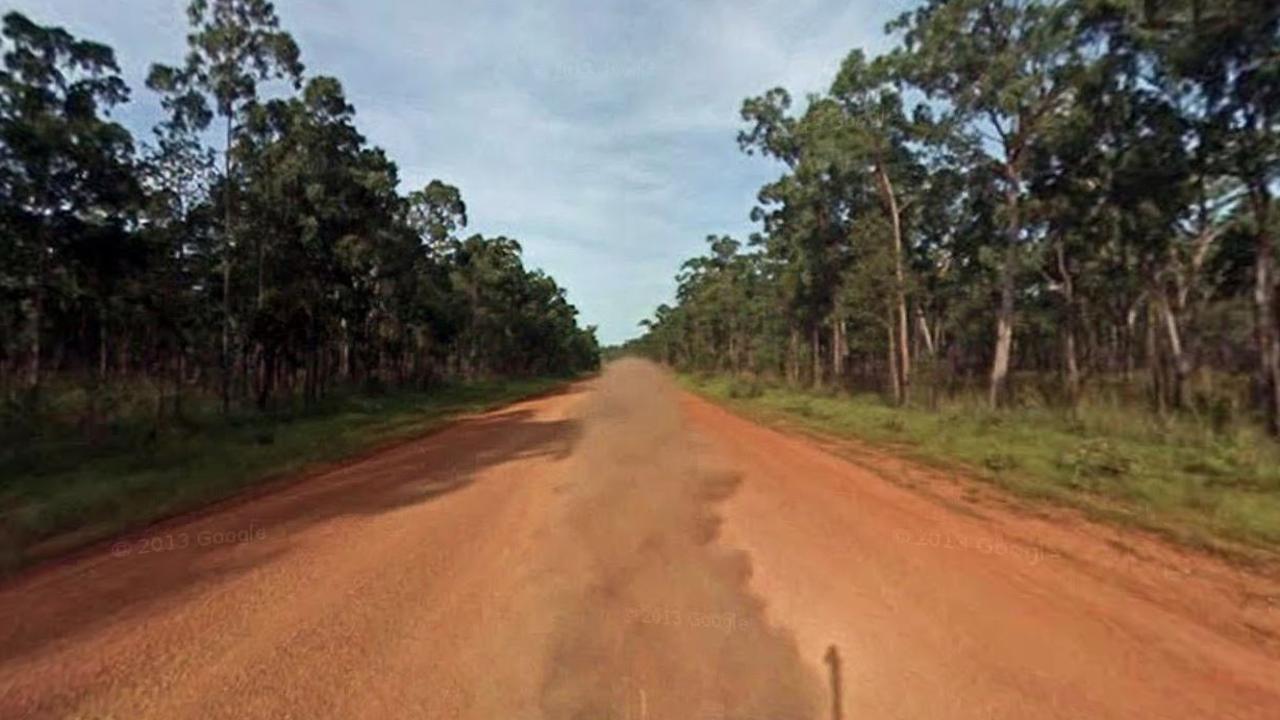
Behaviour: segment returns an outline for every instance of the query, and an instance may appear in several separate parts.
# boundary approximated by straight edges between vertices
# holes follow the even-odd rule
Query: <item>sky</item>
[[[889,48],[883,25],[913,4],[912,0],[659,0],[644,3],[603,0],[454,0],[275,0],[281,24],[299,43],[308,75],[335,75],[356,109],[358,127],[370,142],[385,148],[400,168],[403,191],[419,188],[435,177],[458,186],[468,207],[469,232],[515,237],[523,244],[527,266],[543,268],[565,287],[584,324],[598,325],[601,342],[612,345],[639,334],[637,323],[673,297],[679,264],[704,250],[707,234],[729,234],[743,239],[756,228],[749,218],[758,188],[781,173],[771,161],[742,154],[736,143],[742,100],[781,85],[799,99],[827,88],[842,58],[855,47],[874,55]],[[151,62],[179,64],[185,52],[187,0],[6,0],[5,4],[44,24],[61,25],[75,35],[113,45],[134,99],[114,114],[141,140],[160,117],[159,101],[142,83]]]

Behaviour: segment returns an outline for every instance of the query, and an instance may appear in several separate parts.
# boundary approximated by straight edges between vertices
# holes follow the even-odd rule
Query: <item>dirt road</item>
[[[0,587],[0,718],[440,718],[584,720],[911,718],[1280,718],[1280,591],[1276,582],[1064,516],[1015,509],[997,496],[865,449],[836,447],[760,427],[677,390],[656,367],[624,360],[590,383],[459,422],[441,432],[271,493],[158,526],[105,548],[35,570]]]

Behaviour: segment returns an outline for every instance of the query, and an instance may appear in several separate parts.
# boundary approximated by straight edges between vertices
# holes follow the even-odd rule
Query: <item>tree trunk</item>
[[[911,366],[909,345],[910,329],[907,310],[905,280],[903,265],[903,236],[901,224],[901,215],[894,188],[885,168],[878,162],[876,170],[887,212],[890,218],[892,230],[892,256],[894,261],[896,314],[895,323],[896,347],[899,378],[903,403],[909,398]]]
[[[837,385],[841,384],[844,375],[845,341],[844,332],[845,320],[833,318],[832,325],[832,358],[833,380]]]
[[[1124,355],[1123,376],[1126,383],[1130,381],[1137,367],[1136,360],[1137,349],[1136,332],[1139,302],[1135,301],[1126,312],[1125,318],[1123,351]]]
[[[1184,350],[1179,321],[1164,292],[1154,291],[1157,297],[1156,306],[1166,332],[1169,353],[1174,372],[1171,396],[1175,408],[1185,408],[1189,404],[1188,391],[1188,383],[1191,370],[1191,365],[1188,355]]]
[[[1068,403],[1073,410],[1078,406],[1080,395],[1080,373],[1077,352],[1077,310],[1073,279],[1066,262],[1063,244],[1059,241],[1054,244],[1061,291],[1064,303],[1064,315],[1062,323],[1063,341],[1063,365]]]
[[[997,309],[995,346],[990,377],[989,402],[992,408],[998,408],[1007,398],[1007,379],[1010,361],[1013,334],[1014,306],[1013,255],[1015,250],[1011,247],[1006,250],[1006,256],[1001,272],[999,305]]]
[[[1160,358],[1157,328],[1158,320],[1154,306],[1155,302],[1153,298],[1149,305],[1146,333],[1146,349],[1147,361],[1152,385],[1151,392],[1154,409],[1159,417],[1165,417],[1167,409],[1166,400],[1167,394],[1164,369]]]
[[[174,380],[174,390],[173,401],[174,415],[175,419],[181,421],[183,417],[183,387],[186,377],[186,350],[180,348],[177,355],[176,366],[176,372]]]
[[[1082,362],[1080,362],[1082,379],[1090,376],[1098,370],[1101,356],[1099,334],[1105,331],[1105,326],[1092,322],[1093,313],[1087,298],[1081,298],[1078,303],[1077,328],[1077,338],[1081,345]]]
[[[925,354],[931,358],[936,355],[936,349],[934,337],[924,313],[918,303],[916,303],[915,314],[917,321],[918,331],[925,348]]]
[[[815,322],[811,328],[811,347],[812,369],[812,379],[811,386],[818,387],[823,383],[822,361],[820,343],[820,329],[819,324]]]
[[[887,319],[886,326],[887,351],[886,355],[887,363],[887,371],[886,375],[888,395],[892,404],[896,406],[902,403],[902,394],[899,383],[900,377],[897,365],[898,354],[896,344],[894,314],[891,310]]]
[[[224,254],[222,266],[223,284],[222,293],[223,317],[221,341],[222,386],[221,391],[222,411],[224,415],[228,414],[230,406],[231,362],[230,334],[231,335],[230,290],[233,215],[232,206],[231,147],[233,136],[232,116],[229,112],[226,118],[226,131],[224,151]]]
[[[1077,357],[1076,336],[1074,323],[1066,322],[1063,328],[1063,343],[1064,363],[1067,397],[1069,406],[1073,409],[1079,405],[1081,383],[1079,366]]]
[[[1008,399],[1008,376],[1012,344],[1015,306],[1015,266],[1017,245],[1021,231],[1019,212],[1018,188],[1019,180],[1015,171],[1010,167],[1007,172],[1010,186],[1006,193],[1006,206],[1009,217],[1005,253],[1000,272],[1000,298],[997,310],[995,346],[990,375],[989,402],[992,408],[997,408]]]
[[[38,234],[35,274],[32,280],[32,296],[27,317],[29,352],[25,385],[32,401],[37,397],[40,388],[42,347],[41,342],[41,331],[45,289],[46,259],[48,243],[44,239],[44,232]]]
[[[1266,186],[1262,185],[1253,189],[1251,195],[1255,219],[1257,225],[1254,298],[1256,321],[1255,337],[1258,346],[1259,364],[1259,389],[1263,396],[1263,403],[1266,413],[1268,431],[1272,436],[1280,435],[1280,341],[1277,334],[1275,299],[1274,248],[1269,226],[1270,198]]]
[[[105,311],[100,309],[99,315],[98,350],[98,379],[100,383],[105,382],[107,377],[108,361],[108,326]]]
[[[800,343],[799,334],[799,330],[793,326],[790,331],[788,350],[788,366],[787,371],[789,383],[793,386],[799,386],[799,381],[800,366],[799,357],[799,347]]]
[[[131,354],[131,336],[127,331],[121,333],[118,339],[117,346],[117,362],[116,373],[118,377],[127,379],[129,376],[129,362]]]
[[[261,354],[259,363],[260,373],[260,382],[258,395],[256,403],[259,412],[266,412],[276,374],[276,352],[274,348],[265,348]]]
[[[344,317],[340,322],[342,333],[341,343],[339,353],[339,365],[338,372],[340,379],[344,382],[349,382],[351,375],[351,344],[348,323]]]

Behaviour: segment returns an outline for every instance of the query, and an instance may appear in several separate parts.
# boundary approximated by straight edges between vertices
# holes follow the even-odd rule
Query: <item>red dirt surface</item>
[[[248,501],[170,522],[89,553],[35,569],[0,587],[0,718],[533,718],[586,720],[912,718],[1280,718],[1280,583],[1130,532],[1100,527],[1060,512],[1031,512],[987,490],[878,452],[769,430],[678,390],[658,367],[623,360],[596,379],[554,394],[462,420],[442,432]]]

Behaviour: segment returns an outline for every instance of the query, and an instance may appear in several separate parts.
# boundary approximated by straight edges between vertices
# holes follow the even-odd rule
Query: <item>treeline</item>
[[[146,84],[162,101],[166,119],[142,142],[109,115],[131,96],[110,48],[11,12],[3,17],[3,69],[0,73],[0,382],[12,408],[38,409],[50,384],[83,388],[91,407],[106,386],[134,383],[160,389],[159,415],[182,412],[184,395],[219,398],[223,412],[254,406],[266,410],[282,395],[312,402],[336,385],[425,387],[444,380],[576,372],[599,363],[594,328],[579,328],[575,310],[552,277],[523,267],[519,242],[505,237],[459,236],[468,221],[460,191],[438,180],[402,196],[396,165],[356,131],[353,109],[336,78],[305,75],[298,48],[266,0],[192,0],[187,54],[178,65],[154,64]]]
[[[661,306],[635,347],[680,367],[770,374],[797,384],[880,387],[894,402],[923,402],[979,386],[994,407],[1036,396],[1073,407],[1088,389],[1104,386],[1136,398],[1140,387],[1157,410],[1256,408],[1275,434],[1280,413],[1280,336],[1274,242],[1280,218],[1274,197],[1280,172],[1280,5],[1272,0],[929,0],[887,26],[898,46],[875,59],[856,49],[845,58],[828,90],[793,111],[790,94],[779,87],[743,103],[740,147],[780,163],[784,174],[761,189],[751,217],[763,226],[746,242],[712,236],[708,253],[683,264],[675,306]]]

